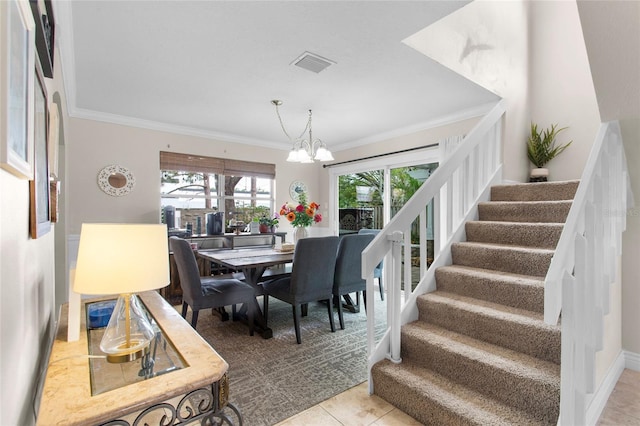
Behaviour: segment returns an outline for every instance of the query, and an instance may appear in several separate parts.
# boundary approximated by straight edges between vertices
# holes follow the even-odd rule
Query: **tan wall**
[[[638,261],[638,255],[640,251],[640,118],[621,120],[621,127],[630,175],[631,185],[635,200],[635,206],[627,212],[626,221],[627,228],[623,235],[622,284],[622,348],[636,354],[640,354],[640,332],[638,328],[640,321],[640,265]]]
[[[33,401],[39,379],[39,367],[47,362],[43,358],[47,353],[57,315],[54,284],[55,271],[54,258],[54,241],[59,227],[53,224],[51,231],[36,240],[29,237],[29,220],[30,210],[29,181],[18,178],[0,168],[0,352],[0,423],[8,425],[25,425],[34,424]],[[46,91],[50,98],[61,87],[62,81],[45,78]],[[4,70],[7,58],[0,56],[0,69]],[[0,22],[0,35],[4,33],[3,18]],[[56,67],[55,75],[60,76],[60,70]],[[6,13],[3,8],[0,16]]]
[[[576,2],[507,2],[475,1],[428,27],[407,41],[412,47],[501,96],[507,101],[504,154],[504,177],[508,180],[526,181],[530,164],[526,158],[525,143],[531,121],[544,128],[556,123],[567,128],[558,139],[559,144],[573,139],[572,145],[560,156],[548,163],[551,180],[579,179],[582,173],[600,125],[600,116]],[[628,266],[633,253],[639,252],[633,248],[625,250],[623,266],[627,276],[613,285],[611,293],[611,312],[605,319],[605,350],[598,354],[596,375],[599,384],[621,350],[621,294],[637,295],[637,279],[631,287],[629,275],[637,277],[637,266]],[[636,340],[629,330],[638,321],[636,308],[633,312],[624,311],[623,327],[626,342],[635,344]],[[626,235],[634,235],[631,229]]]
[[[304,180],[308,185],[310,197],[319,197],[319,165],[294,164],[285,162],[287,151],[265,148],[132,127],[84,119],[71,119],[67,142],[69,218],[68,234],[79,234],[82,222],[125,222],[158,223],[160,216],[160,184],[159,151],[168,151],[269,163],[275,163],[277,176],[276,195],[276,206],[288,200],[289,184],[294,180]],[[127,167],[135,177],[136,182],[132,192],[124,197],[113,197],[102,192],[97,184],[97,175],[102,168],[111,164]],[[284,223],[281,230],[290,231]],[[326,203],[321,209],[327,209]]]
[[[531,2],[531,22],[541,23],[531,27],[530,80],[531,120],[546,128],[553,123],[558,123],[560,127],[569,127],[558,136],[558,143],[573,141],[572,145],[548,164],[551,180],[579,179],[581,176],[601,122],[576,3],[572,2]]]

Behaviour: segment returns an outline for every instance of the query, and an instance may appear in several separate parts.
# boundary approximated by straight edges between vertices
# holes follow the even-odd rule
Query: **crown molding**
[[[258,146],[286,151],[290,149],[289,145],[283,146],[283,143],[274,142],[241,136],[233,134],[171,124],[108,113],[99,112],[87,109],[78,108],[69,109],[69,117],[98,121],[120,125],[164,132],[216,140],[223,142],[231,142],[244,144],[254,146]]]
[[[485,104],[474,107],[424,122],[390,131],[372,135],[368,137],[337,145],[332,145],[331,150],[335,152],[358,147],[391,139],[446,125],[473,118],[485,115],[496,105],[501,101],[498,101]]]

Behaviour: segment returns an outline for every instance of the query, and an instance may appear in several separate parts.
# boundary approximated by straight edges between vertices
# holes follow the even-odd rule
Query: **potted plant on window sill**
[[[274,233],[279,223],[279,217],[276,213],[272,218],[271,218],[264,215],[259,218],[253,220],[258,221],[259,225],[259,233]]]
[[[556,138],[559,133],[568,127],[557,128],[557,124],[552,124],[550,128],[539,130],[537,124],[531,123],[531,133],[527,141],[527,155],[529,160],[534,164],[536,168],[531,169],[529,182],[546,182],[548,179],[548,169],[544,168],[546,164],[565,150],[573,141],[570,141],[564,145],[556,146]]]

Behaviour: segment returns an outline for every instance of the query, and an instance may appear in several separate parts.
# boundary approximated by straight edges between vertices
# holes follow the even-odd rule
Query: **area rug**
[[[303,317],[301,323],[302,345],[296,343],[291,306],[274,298],[270,298],[268,326],[273,330],[273,338],[264,340],[257,332],[252,338],[245,323],[229,321],[221,322],[220,317],[207,310],[200,313],[196,331],[229,363],[230,399],[241,411],[246,426],[272,425],[353,387],[367,380],[366,317],[364,309],[357,313],[344,312],[345,329],[340,331],[337,310],[335,314],[336,333],[331,333],[326,305],[321,303],[309,304],[308,317]],[[386,328],[386,307],[376,292],[376,335],[379,340]],[[187,321],[192,318],[189,310]]]

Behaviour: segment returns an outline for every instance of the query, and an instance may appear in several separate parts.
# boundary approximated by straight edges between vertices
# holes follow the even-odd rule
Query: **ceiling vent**
[[[336,63],[336,62],[330,60],[309,52],[305,52],[294,60],[291,64],[310,71],[316,73],[320,72],[329,66]]]

